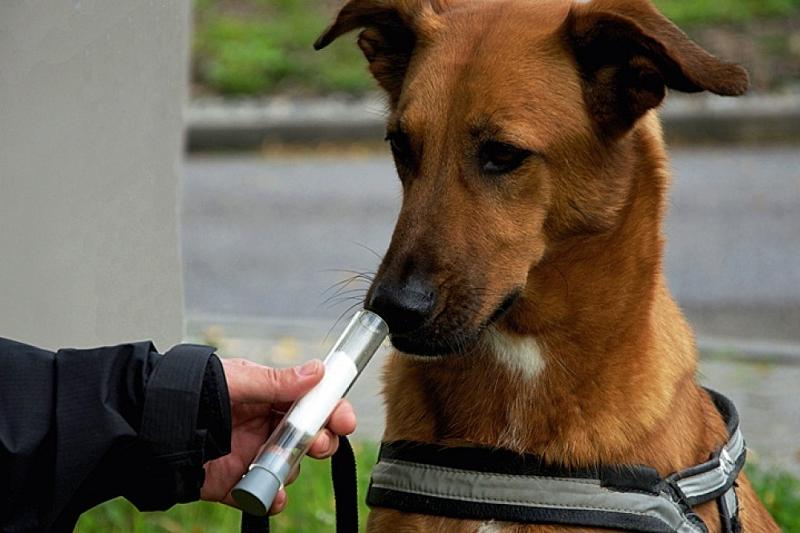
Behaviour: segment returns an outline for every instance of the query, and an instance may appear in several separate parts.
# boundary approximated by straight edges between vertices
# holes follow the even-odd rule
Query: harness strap
[[[430,463],[428,454],[449,452],[417,443],[384,443],[379,461],[373,471],[367,502],[370,506],[387,507],[404,511],[467,519],[605,527],[660,533],[706,533],[706,528],[671,489],[667,483],[656,484],[648,490],[623,490],[610,486],[598,477],[554,477],[543,475],[505,474],[448,467]],[[386,455],[396,457],[389,460]]]
[[[735,491],[736,481],[746,460],[746,445],[739,424],[739,418],[734,404],[725,396],[710,389],[706,389],[725,422],[730,437],[724,446],[714,453],[709,461],[671,475],[667,479],[676,489],[691,507],[716,499],[717,501],[724,533],[739,533],[741,528],[738,516],[738,501]]]
[[[545,463],[541,457],[488,448],[451,448],[405,441],[386,442],[382,444],[378,463],[373,471],[367,502],[370,506],[385,507],[408,512],[467,519],[591,526],[650,532],[706,533],[707,528],[691,507],[717,499],[725,533],[740,532],[735,483],[746,456],[744,440],[738,426],[738,415],[732,403],[719,393],[709,390],[709,394],[726,423],[730,438],[707,462],[662,478],[650,467],[639,465],[613,465],[594,468],[572,469]]]
[[[346,436],[339,436],[339,447],[331,459],[331,471],[335,497],[336,525],[336,533],[358,533],[359,527],[356,465],[354,453],[351,444]],[[270,533],[269,517],[257,516],[242,512],[240,528],[240,533]]]
[[[723,533],[741,533],[742,529],[738,514],[738,500],[733,486],[721,497],[718,500],[720,515],[722,519]]]

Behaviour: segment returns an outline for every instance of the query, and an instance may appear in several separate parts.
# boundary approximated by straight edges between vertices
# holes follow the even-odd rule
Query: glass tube
[[[307,452],[316,435],[324,426],[340,399],[344,397],[372,357],[388,335],[388,326],[378,315],[363,309],[354,316],[324,360],[325,372],[323,379],[303,397],[294,403],[265,444],[260,454],[244,476],[232,491],[233,498],[244,511],[254,515],[266,515],[273,501],[289,474]]]

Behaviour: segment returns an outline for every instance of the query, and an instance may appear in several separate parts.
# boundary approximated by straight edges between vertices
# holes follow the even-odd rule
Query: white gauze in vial
[[[321,428],[350,385],[358,375],[357,367],[350,357],[343,352],[338,351],[331,354],[325,361],[325,373],[321,381],[302,398],[297,402],[288,418],[288,422],[300,430],[308,434],[316,434]]]

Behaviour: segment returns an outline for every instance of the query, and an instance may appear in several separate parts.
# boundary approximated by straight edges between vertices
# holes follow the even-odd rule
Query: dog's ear
[[[393,106],[397,102],[412,53],[419,40],[435,28],[435,14],[445,8],[446,0],[349,0],[340,11],[333,23],[323,32],[314,45],[315,50],[321,50],[342,35],[358,28],[365,28],[359,35],[358,44],[368,61],[371,73],[390,96]]]
[[[684,92],[698,92],[706,90],[720,95],[735,96],[744,94],[748,87],[748,75],[742,67],[719,60],[693,42],[678,28],[656,10],[649,0],[595,0],[573,5],[567,21],[567,36],[580,68],[584,83],[584,96],[589,112],[604,133],[615,137],[630,129],[639,117],[662,102],[667,87]]]

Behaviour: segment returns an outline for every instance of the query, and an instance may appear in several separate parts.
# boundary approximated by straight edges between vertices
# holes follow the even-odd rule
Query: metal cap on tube
[[[258,516],[266,516],[269,510],[282,485],[281,481],[271,472],[263,468],[255,466],[239,482],[232,492],[236,503],[247,513]]]
[[[267,514],[278,492],[289,474],[293,464],[291,457],[297,457],[301,452],[297,447],[305,447],[311,440],[285,421],[282,421],[271,438],[272,445],[267,444],[257,460],[250,467],[248,472],[232,490],[232,496],[244,511],[257,516],[263,516]]]

